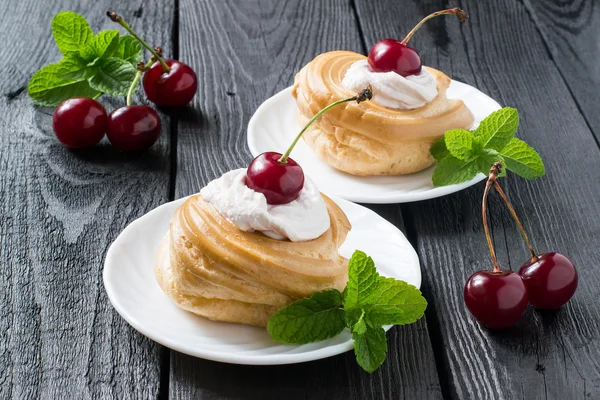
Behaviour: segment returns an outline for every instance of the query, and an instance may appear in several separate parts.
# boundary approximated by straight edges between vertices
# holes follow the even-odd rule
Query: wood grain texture
[[[95,31],[116,27],[104,16],[107,9],[114,7],[128,19],[133,27],[152,42],[164,44],[166,53],[170,51],[173,4],[161,1],[131,2],[107,1],[103,2],[41,1],[2,2],[3,22],[0,27],[0,55],[6,62],[1,63],[0,100],[0,278],[0,399],[19,399],[154,398],[158,396],[160,371],[159,346],[137,333],[114,311],[107,298],[102,281],[102,264],[108,246],[129,222],[167,200],[169,181],[168,129],[164,129],[161,141],[145,154],[132,156],[117,153],[105,142],[89,151],[69,151],[55,139],[51,126],[51,109],[36,109],[24,90],[30,77],[40,66],[60,60],[60,56],[51,36],[51,19],[56,12],[69,9],[84,14]],[[109,112],[123,103],[122,99],[101,98]]]
[[[230,169],[245,166],[252,159],[246,144],[246,126],[252,114],[265,99],[290,85],[296,72],[320,52],[336,49],[363,51],[353,12],[348,2],[340,0],[330,2],[310,1],[228,1],[220,2],[181,0],[180,5],[180,59],[191,64],[199,73],[199,92],[191,109],[183,113],[178,123],[178,148],[176,198],[196,192],[207,183]],[[421,320],[418,324],[396,328],[389,334],[389,359],[377,373],[369,375],[361,371],[351,353],[324,360],[299,365],[264,367],[228,365],[201,360],[171,351],[170,399],[211,399],[242,398],[257,399],[296,398],[351,399],[400,398],[433,399],[441,397],[438,380],[425,321]],[[402,222],[398,206],[382,206],[375,209],[400,227]]]
[[[554,62],[557,66],[580,110],[585,117],[588,124],[595,135],[597,142],[600,143],[600,114],[597,110],[600,97],[598,90],[600,86],[600,21],[600,3],[594,0],[571,0],[567,1],[551,0],[541,0],[535,1],[523,0],[525,7],[531,18],[538,28]]]
[[[596,266],[600,253],[597,243],[600,230],[600,183],[595,172],[600,152],[590,131],[525,6],[517,1],[504,0],[492,2],[465,2],[451,3],[466,8],[472,18],[461,27],[454,18],[440,18],[431,21],[410,42],[420,52],[424,63],[440,69],[454,78],[476,86],[503,104],[515,107],[520,111],[521,123],[518,134],[539,151],[545,162],[547,176],[532,183],[510,175],[502,183],[530,231],[535,247],[541,251],[558,251],[569,256],[577,265],[580,276],[578,292],[569,304],[557,312],[541,312],[530,309],[516,328],[494,333],[482,328],[467,314],[462,297],[463,284],[474,271],[491,268],[480,219],[481,185],[447,197],[409,205],[404,208],[405,224],[416,240],[424,274],[423,290],[430,302],[428,322],[434,345],[444,372],[440,378],[445,397],[456,398],[515,399],[575,399],[600,397],[600,309],[599,305],[600,283]],[[384,37],[401,37],[425,14],[448,6],[447,1],[404,2],[400,9],[393,0],[374,2],[357,0],[358,14],[368,46]],[[527,257],[527,253],[508,214],[494,196],[491,209],[494,238],[501,263],[515,271]],[[557,16],[569,14],[568,4],[561,2],[553,11]],[[598,92],[599,86],[584,78],[592,91]]]

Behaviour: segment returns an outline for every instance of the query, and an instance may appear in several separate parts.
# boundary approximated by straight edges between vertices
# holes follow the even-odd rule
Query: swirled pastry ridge
[[[331,200],[323,195],[331,221],[330,229],[316,239],[303,242],[271,239],[259,233],[241,231],[220,215],[212,205],[203,200],[199,194],[189,198],[176,212],[171,222],[170,229],[160,245],[155,264],[155,276],[161,288],[179,307],[212,320],[264,326],[271,315],[295,300],[306,297],[317,291],[331,288],[344,289],[347,279],[347,260],[337,252],[352,227],[343,211]]]

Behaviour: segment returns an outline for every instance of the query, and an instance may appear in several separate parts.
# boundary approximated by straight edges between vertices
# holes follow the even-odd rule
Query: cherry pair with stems
[[[478,271],[468,279],[464,289],[464,301],[471,314],[483,325],[489,328],[496,329],[506,328],[517,323],[522,316],[528,303],[539,309],[555,309],[560,307],[570,300],[577,288],[578,278],[577,272],[572,262],[561,253],[551,252],[538,255],[534,250],[529,240],[528,236],[513,207],[497,180],[503,165],[498,161],[491,166],[482,201],[482,217],[485,233],[493,264],[493,271]],[[502,270],[499,266],[490,234],[487,219],[487,200],[492,185],[503,200],[520,231],[531,255],[530,259],[523,264],[517,273],[509,270]]]
[[[153,55],[149,64],[139,63],[137,72],[128,92],[126,106],[116,109],[108,116],[103,106],[93,98],[74,98],[66,100],[59,105],[53,115],[53,128],[59,140],[69,148],[84,148],[96,145],[106,134],[113,147],[126,151],[135,151],[147,149],[155,143],[161,133],[161,123],[158,114],[150,107],[143,105],[132,105],[132,96],[143,74],[142,84],[148,99],[159,107],[183,107],[191,101],[197,90],[197,76],[189,66],[177,60],[163,59],[160,48],[154,49],[133,31],[120,15],[110,11],[106,14],[111,20],[120,24]]]

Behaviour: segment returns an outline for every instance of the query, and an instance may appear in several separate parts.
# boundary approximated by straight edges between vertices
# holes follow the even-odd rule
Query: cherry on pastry
[[[103,106],[95,100],[88,98],[72,98],[64,101],[54,110],[52,121],[53,129],[59,141],[69,148],[85,148],[94,146],[103,138],[106,131],[107,123],[107,115]]]
[[[483,196],[482,207],[482,219],[486,238],[493,264],[493,271],[478,271],[468,279],[464,289],[464,300],[468,309],[478,322],[491,329],[500,329],[509,327],[517,323],[523,314],[528,304],[528,294],[524,283],[519,275],[509,270],[501,270],[499,266],[489,231],[487,220],[487,199],[489,190],[496,180],[499,170],[492,166]]]
[[[422,69],[422,65],[420,57],[417,51],[406,44],[417,30],[429,19],[442,15],[448,15],[453,14],[457,16],[462,23],[468,19],[468,15],[462,10],[458,8],[452,8],[435,12],[422,19],[409,33],[401,42],[395,39],[385,39],[376,43],[369,51],[368,60],[371,70],[375,72],[388,72],[393,71],[404,77],[411,75],[418,75]]]
[[[290,203],[299,197],[301,191],[304,185],[304,174],[302,169],[298,163],[289,157],[293,149],[304,133],[313,122],[330,109],[338,105],[346,102],[355,101],[358,103],[372,99],[372,93],[370,86],[361,91],[358,95],[337,101],[327,106],[318,112],[303,128],[283,155],[275,152],[267,152],[260,154],[252,160],[248,167],[246,175],[246,185],[253,190],[264,194],[268,203],[273,205]]]
[[[124,28],[147,49],[153,54],[153,60],[158,62],[151,66],[144,75],[143,84],[144,89],[149,100],[160,107],[181,107],[187,105],[195,95],[197,90],[197,76],[193,69],[187,65],[179,61],[170,59],[162,59],[160,46],[154,49],[132,30],[122,17],[111,11],[106,14],[111,20],[118,23]]]
[[[557,309],[569,301],[576,291],[578,280],[578,275],[574,265],[567,257],[559,253],[551,252],[539,255],[534,251],[527,234],[514,208],[498,182],[494,180],[494,186],[507,206],[521,233],[531,255],[530,259],[523,264],[519,271],[521,277],[527,289],[530,304],[539,309]]]

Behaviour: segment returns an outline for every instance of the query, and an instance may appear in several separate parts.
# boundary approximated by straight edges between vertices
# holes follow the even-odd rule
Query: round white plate
[[[263,328],[211,321],[178,308],[162,291],[155,279],[153,271],[155,255],[163,235],[167,232],[172,217],[185,198],[160,206],[130,224],[117,238],[107,252],[103,274],[105,288],[111,302],[120,315],[134,328],[151,339],[174,350],[201,358],[230,363],[257,365],[291,364],[324,358],[342,353],[354,348],[350,333],[346,330],[337,336],[324,341],[302,345],[285,345],[275,342]],[[370,210],[339,198],[332,198],[347,215],[353,227],[339,253],[349,258],[355,249],[363,250],[374,259],[378,271],[383,275],[400,279],[419,287],[421,282],[421,273],[417,254],[405,237],[397,228]]]
[[[434,167],[410,175],[362,177],[353,176],[337,170],[320,160],[301,139],[292,153],[292,158],[300,164],[306,173],[317,185],[321,191],[329,195],[338,196],[347,200],[363,203],[400,203],[425,200],[442,196],[462,190],[479,182],[486,177],[479,173],[473,180],[459,184],[440,187],[434,187],[431,181]],[[297,121],[297,106],[289,87],[271,97],[259,107],[249,122],[248,131],[248,145],[253,156],[269,151],[278,151],[284,153],[300,130]],[[472,86],[453,80],[447,92],[448,97],[462,100],[472,112],[475,118],[474,129],[489,114],[501,108],[497,102]]]

